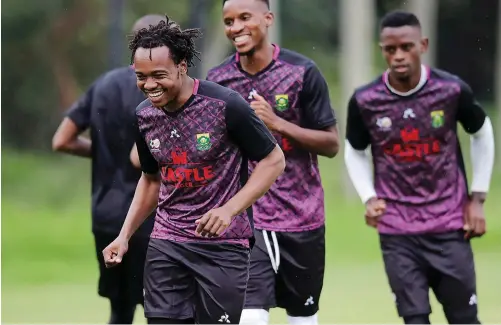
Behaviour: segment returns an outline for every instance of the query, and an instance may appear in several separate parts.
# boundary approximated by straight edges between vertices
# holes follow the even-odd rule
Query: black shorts
[[[380,235],[380,241],[387,277],[394,296],[399,316],[405,317],[432,313],[428,296],[430,287],[443,307],[444,312],[450,323],[468,323],[469,319],[477,318],[476,279],[472,248],[469,241],[464,239],[464,231],[456,231],[442,234],[412,235]]]
[[[123,300],[134,305],[143,303],[143,273],[146,254],[148,246],[149,238],[145,237],[133,236],[129,242],[129,246],[128,251],[123,258],[122,263],[112,268],[106,268],[105,265],[102,251],[118,236],[114,234],[99,232],[94,232],[96,255],[98,260],[100,273],[98,288],[98,294],[103,297],[116,301]]]
[[[275,232],[276,242],[271,231],[267,231],[266,236],[271,252],[271,256],[262,230],[256,230],[255,236],[256,242],[251,254],[251,259],[248,284],[246,296],[245,308],[252,309],[266,309],[277,307],[284,308],[289,316],[305,317],[314,315],[319,309],[319,301],[323,285],[325,262],[325,227],[323,226],[315,230],[302,232]],[[272,260],[277,260],[277,252],[275,248],[275,241],[278,245],[279,260],[278,271],[275,272]]]
[[[248,277],[248,269],[250,252],[248,248],[238,245],[228,244],[182,243],[158,239],[151,239],[147,254],[145,270],[145,318],[166,318],[179,320],[194,318],[197,324],[211,324],[224,323],[238,324],[244,304],[245,293]]]

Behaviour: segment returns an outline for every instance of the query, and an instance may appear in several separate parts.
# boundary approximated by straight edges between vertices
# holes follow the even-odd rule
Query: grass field
[[[70,157],[31,155],[2,151],[2,323],[102,323],[107,321],[109,307],[107,301],[97,296],[97,267],[90,228],[89,203],[89,162]],[[327,271],[321,304],[320,319],[321,323],[399,323],[383,269],[376,233],[364,225],[362,214],[364,209],[357,199],[347,200],[343,194],[344,190],[341,180],[341,157],[328,161],[322,160],[322,169],[327,199]],[[501,204],[497,200],[501,195],[501,176],[496,174],[490,199],[486,205],[488,221],[488,235],[474,243],[478,277],[478,295],[481,321],[485,323],[501,323]],[[433,298],[432,322],[445,323],[440,307]],[[273,310],[272,318],[273,323],[286,323],[284,311]],[[142,310],[138,309],[135,323],[145,323]]]

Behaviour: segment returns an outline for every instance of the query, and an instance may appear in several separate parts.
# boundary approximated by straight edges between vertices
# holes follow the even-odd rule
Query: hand
[[[128,249],[128,242],[126,239],[119,236],[102,251],[106,268],[110,268],[117,265],[121,262],[124,255]]]
[[[465,231],[465,239],[476,237],[480,237],[486,233],[486,225],[484,212],[483,205],[480,201],[474,200],[469,200],[466,206],[465,213],[465,224],[463,228]]]
[[[212,209],[199,219],[195,221],[197,225],[196,231],[197,235],[204,237],[210,238],[214,237],[219,236],[227,229],[231,222],[233,217],[229,211],[223,206],[218,208]]]
[[[384,200],[379,199],[375,197],[373,197],[366,202],[366,209],[365,216],[366,224],[371,227],[377,228],[377,225],[381,217],[384,213],[386,209],[386,204]]]
[[[272,108],[268,102],[261,96],[255,93],[253,96],[255,100],[250,103],[251,108],[255,111],[256,115],[262,120],[269,130],[274,131],[279,131],[279,124],[281,120],[274,112]]]

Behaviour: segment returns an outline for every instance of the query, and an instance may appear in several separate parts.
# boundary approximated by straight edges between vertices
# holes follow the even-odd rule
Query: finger
[[[478,236],[478,237],[482,236],[485,232],[485,220],[482,218],[476,218],[474,219],[474,223],[473,232],[474,236]]]
[[[216,236],[219,236],[227,229],[228,225],[226,225],[226,224],[222,222],[220,226],[219,227],[216,232]]]
[[[222,220],[219,218],[217,218],[212,226],[208,232],[208,236],[211,237],[215,237],[219,228],[222,224]]]
[[[203,216],[199,219],[194,222],[197,224],[196,233],[200,235],[201,232],[205,226],[210,217],[210,212],[209,212]]]
[[[204,227],[202,231],[202,236],[207,237],[210,235],[210,232],[213,226],[217,223],[218,219],[217,217],[213,215],[207,222]]]
[[[256,93],[254,93],[253,96],[254,99],[260,102],[266,102],[266,99],[264,98],[260,95]]]

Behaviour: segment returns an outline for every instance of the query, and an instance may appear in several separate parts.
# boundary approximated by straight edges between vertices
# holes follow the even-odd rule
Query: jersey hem
[[[157,235],[153,234],[149,237],[152,239],[155,239],[172,241],[178,243],[185,243],[208,244],[225,244],[240,245],[246,248],[250,248],[250,242],[249,244],[250,239],[219,239],[221,238],[215,239],[205,240],[201,238],[199,239],[195,239],[170,235]]]
[[[298,227],[283,227],[263,226],[255,225],[255,229],[258,230],[262,230],[280,232],[303,232],[315,230],[325,225],[324,221],[323,223],[314,224],[306,226]]]
[[[458,227],[452,227],[444,229],[436,230],[437,229],[432,229],[417,231],[412,231],[400,229],[387,229],[379,230],[378,228],[378,233],[381,235],[398,235],[402,236],[409,235],[418,235],[435,234],[439,234],[458,231],[464,229],[460,226]]]

